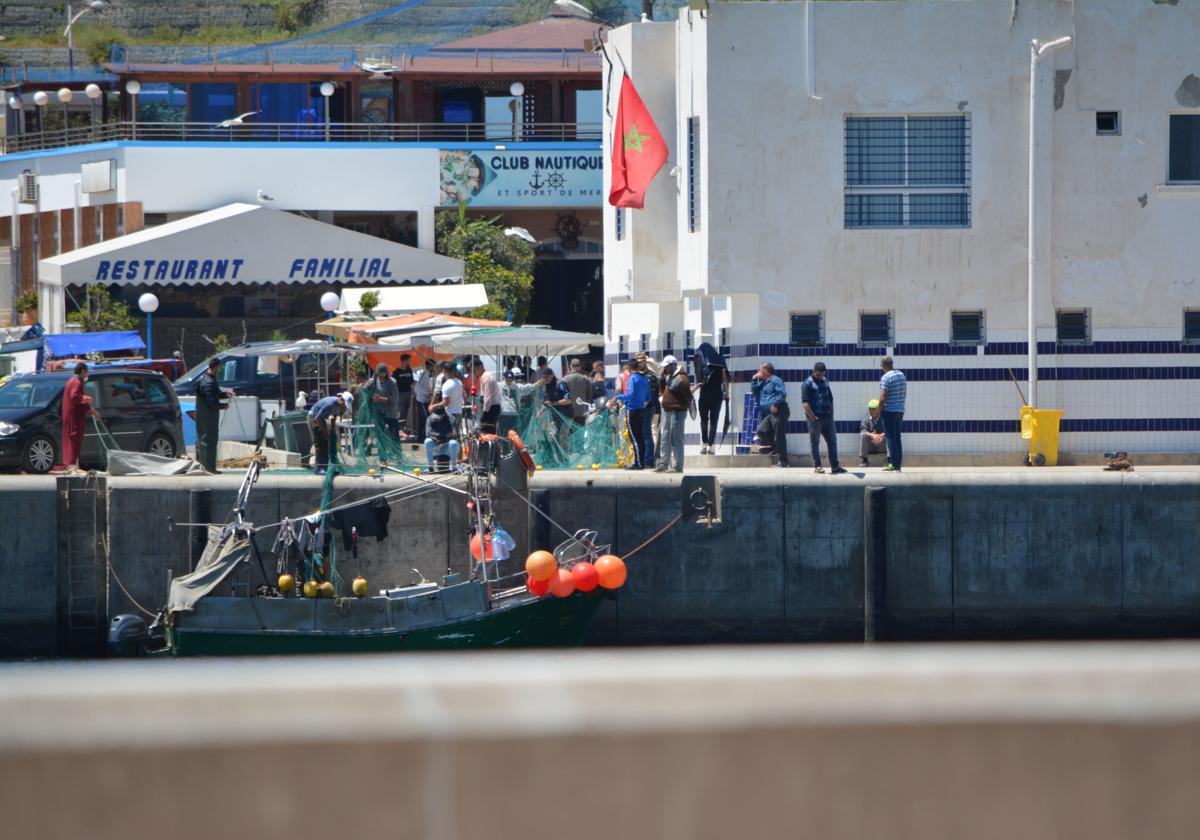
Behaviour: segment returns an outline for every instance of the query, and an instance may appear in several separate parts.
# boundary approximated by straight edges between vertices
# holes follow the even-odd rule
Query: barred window
[[[623,241],[625,238],[625,219],[624,208],[618,207],[615,210],[615,223],[614,228],[616,241]]]
[[[790,335],[789,342],[791,346],[800,347],[819,347],[825,345],[823,316],[823,312],[813,312],[811,313],[792,313],[790,317]]]
[[[1184,328],[1183,339],[1185,343],[1192,344],[1200,343],[1200,309],[1187,309],[1184,313]]]
[[[845,228],[924,227],[970,227],[970,120],[966,114],[946,116],[848,116],[845,120]]]
[[[980,345],[984,343],[984,317],[982,311],[957,311],[951,313],[951,343],[957,345]]]
[[[1200,183],[1200,115],[1188,114],[1171,114],[1169,122],[1169,169],[1168,182],[1178,184],[1193,184]]]
[[[1090,318],[1088,309],[1059,309],[1056,314],[1056,322],[1057,340],[1059,344],[1066,345],[1071,344],[1075,345],[1090,344],[1091,340],[1090,331]]]
[[[893,317],[891,312],[860,312],[859,343],[863,346],[869,346],[890,347],[894,345],[893,336]]]
[[[618,353],[619,361],[623,362],[627,356],[628,350],[628,338],[624,335],[620,335],[618,338]]]
[[[644,333],[640,335],[639,348],[640,352],[645,352],[649,351],[650,333]]]

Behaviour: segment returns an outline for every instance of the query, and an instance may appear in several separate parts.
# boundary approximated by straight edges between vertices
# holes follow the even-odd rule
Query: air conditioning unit
[[[20,203],[31,204],[37,204],[39,200],[39,186],[37,183],[36,175],[27,169],[18,175],[18,199]]]

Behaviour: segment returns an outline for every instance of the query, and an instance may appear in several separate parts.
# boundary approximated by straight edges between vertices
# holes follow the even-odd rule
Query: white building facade
[[[732,363],[736,428],[740,428],[752,373],[768,360],[789,385],[793,436],[804,433],[799,386],[817,360],[829,365],[843,462],[857,453],[857,426],[878,386],[880,356],[891,355],[909,380],[904,447],[914,454],[1016,454],[1025,450],[1016,428],[1021,401],[1009,373],[1028,391],[1028,247],[1032,203],[1035,243],[1033,310],[1037,334],[1037,407],[1062,409],[1063,452],[1200,451],[1200,47],[1200,0],[1159,3],[1149,0],[909,0],[905,2],[711,3],[705,12],[684,9],[676,22],[625,26],[610,39],[671,146],[671,158],[647,194],[645,211],[605,209],[606,351],[610,364],[640,349],[682,355],[702,341],[720,344]],[[1072,43],[1045,56],[1036,75],[1036,190],[1030,203],[1030,42],[1071,35]],[[806,439],[795,437],[791,452],[807,452]]]

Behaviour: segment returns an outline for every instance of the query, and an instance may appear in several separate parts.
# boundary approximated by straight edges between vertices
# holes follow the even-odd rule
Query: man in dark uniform
[[[207,369],[200,377],[196,391],[196,423],[197,435],[196,452],[198,461],[209,473],[217,473],[217,453],[220,419],[220,411],[225,407],[223,401],[227,395],[232,395],[232,391],[220,388],[217,375],[221,360],[215,356],[209,361]]]

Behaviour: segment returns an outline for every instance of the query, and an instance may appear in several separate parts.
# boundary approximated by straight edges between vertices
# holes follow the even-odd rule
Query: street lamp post
[[[49,100],[48,94],[44,91],[36,91],[33,97],[34,102],[37,107],[37,122],[38,132],[42,135],[39,145],[44,144],[45,140],[44,134],[45,130],[44,119],[44,108],[47,104]]]
[[[135,79],[129,79],[125,85],[125,91],[132,97],[131,114],[132,126],[131,135],[131,139],[136,139],[138,112],[138,96],[141,90],[141,85],[139,81]]]
[[[102,0],[90,0],[79,13],[72,14],[72,7],[69,3],[66,8],[68,23],[63,35],[67,38],[68,48],[69,78],[74,79],[73,44],[73,27],[80,18],[89,12],[100,13],[106,8],[107,4]]]
[[[511,83],[510,89],[510,93],[513,98],[509,103],[509,108],[512,115],[512,141],[518,141],[518,115],[523,104],[523,97],[525,90],[523,83],[519,81]]]
[[[330,98],[335,91],[335,86],[332,82],[326,81],[321,84],[319,89],[324,101],[324,110],[325,140],[327,143],[330,139]]]
[[[64,135],[63,142],[68,142],[69,122],[69,104],[73,98],[73,93],[68,87],[63,87],[57,91],[57,100],[61,103],[62,107],[64,125],[63,130]]]
[[[1067,45],[1072,41],[1071,36],[1064,36],[1042,43],[1035,39],[1031,41],[1030,63],[1028,195],[1027,318],[1027,333],[1028,397],[1029,405],[1037,407],[1037,343],[1036,310],[1037,293],[1036,270],[1037,235],[1036,200],[1037,168],[1040,147],[1037,131],[1037,94],[1038,67],[1042,59],[1052,51]]]
[[[16,134],[19,139],[22,134],[24,118],[23,115],[24,102],[19,95],[15,94],[9,97],[8,102],[9,108],[15,112],[16,128]]]
[[[91,128],[94,136],[96,127],[96,106],[102,94],[101,88],[96,83],[89,83],[85,89],[85,94],[89,100],[89,105]]]
[[[155,294],[147,292],[140,296],[138,300],[139,309],[146,314],[147,320],[146,334],[147,354],[147,358],[153,358],[152,329],[152,319],[153,313],[159,308],[159,300]]]

